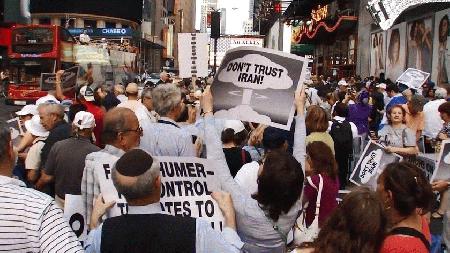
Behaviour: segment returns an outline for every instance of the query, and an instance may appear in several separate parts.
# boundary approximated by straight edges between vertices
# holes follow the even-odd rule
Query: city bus
[[[74,66],[73,51],[75,40],[67,30],[59,26],[51,25],[18,25],[11,28],[11,33],[10,43],[8,49],[9,73],[9,83],[5,101],[9,104],[22,105],[35,102],[40,97],[47,95],[47,91],[40,90],[41,73],[54,73],[61,69],[66,69]],[[74,91],[68,91],[68,95],[73,97]]]

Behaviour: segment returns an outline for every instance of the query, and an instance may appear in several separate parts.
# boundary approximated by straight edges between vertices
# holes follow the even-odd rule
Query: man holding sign
[[[206,252],[239,252],[243,245],[236,232],[235,215],[232,201],[230,195],[220,192],[216,192],[211,195],[217,201],[225,219],[225,227],[221,233],[212,229],[210,224],[204,220],[185,217],[173,216],[162,213],[160,202],[161,186],[160,163],[143,150],[135,149],[127,152],[118,160],[115,167],[112,171],[112,178],[118,193],[123,195],[129,204],[128,215],[106,219],[102,224],[98,226],[98,221],[115,202],[104,203],[101,195],[97,200],[92,213],[90,225],[91,229],[85,248],[86,252]]]

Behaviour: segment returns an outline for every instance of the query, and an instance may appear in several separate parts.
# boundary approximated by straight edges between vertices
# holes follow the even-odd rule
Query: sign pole
[[[214,38],[214,72],[213,70],[214,75],[215,75],[217,68],[217,44],[218,38]]]

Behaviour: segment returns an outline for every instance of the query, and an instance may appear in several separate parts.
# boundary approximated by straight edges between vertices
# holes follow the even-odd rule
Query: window
[[[106,22],[105,24],[105,28],[116,28],[116,23],[112,22]]]
[[[49,18],[43,18],[39,19],[39,24],[48,25],[52,24],[51,23],[51,19]]]
[[[84,27],[95,28],[97,28],[97,21],[95,20],[84,20]]]

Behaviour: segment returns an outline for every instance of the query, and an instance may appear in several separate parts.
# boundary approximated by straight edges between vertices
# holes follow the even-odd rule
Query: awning
[[[316,42],[330,41],[329,39],[339,34],[345,34],[354,29],[357,25],[358,17],[354,16],[342,16],[336,21],[332,25],[330,21],[322,21],[317,24],[312,30],[304,31],[300,31],[299,28],[293,28],[292,41],[293,44],[298,44],[302,43],[311,44],[316,44]]]

